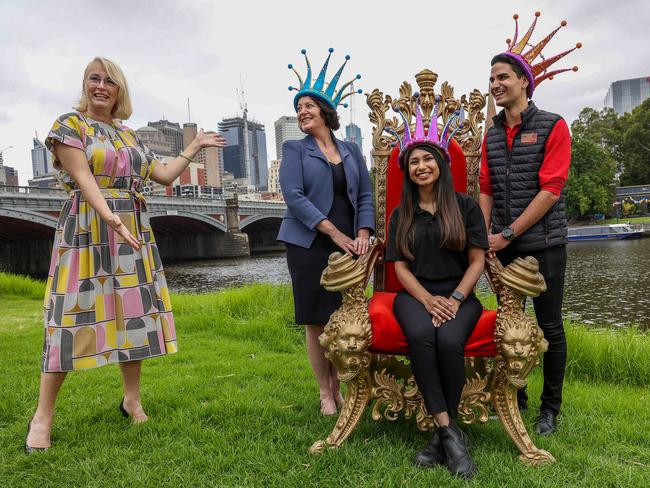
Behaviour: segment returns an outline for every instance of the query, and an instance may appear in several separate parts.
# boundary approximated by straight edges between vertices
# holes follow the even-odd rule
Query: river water
[[[564,303],[565,315],[592,326],[610,325],[623,327],[632,324],[637,324],[646,329],[650,329],[650,238],[636,240],[580,242],[569,244]],[[164,265],[171,291],[207,292],[254,282],[289,283],[289,275],[284,255],[278,253],[261,255],[245,258],[187,262]]]

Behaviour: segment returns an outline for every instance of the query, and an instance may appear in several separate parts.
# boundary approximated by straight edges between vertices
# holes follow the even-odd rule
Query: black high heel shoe
[[[130,417],[129,413],[125,410],[124,405],[124,397],[119,404],[119,409],[121,413],[125,418],[129,418]]]
[[[28,421],[27,433],[26,433],[24,449],[26,453],[26,454],[30,454],[30,455],[37,452],[44,452],[48,451],[49,447],[41,448],[33,447],[28,445],[27,443],[27,439],[31,430],[31,424],[33,419],[30,419],[29,423]]]
[[[119,409],[122,414],[125,418],[129,418],[133,424],[140,424],[148,421],[148,418],[145,413],[145,415],[144,419],[139,420],[128,413],[124,407],[124,397],[120,403],[119,408]]]

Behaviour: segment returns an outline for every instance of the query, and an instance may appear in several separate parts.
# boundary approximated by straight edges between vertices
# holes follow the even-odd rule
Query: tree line
[[[606,214],[610,212],[615,198],[615,186],[641,185],[650,183],[650,98],[646,100],[631,112],[620,116],[609,107],[600,111],[590,108],[584,108],[571,126],[572,138],[572,158],[571,167],[565,189],[566,193],[566,210],[569,218],[577,219],[598,213]]]

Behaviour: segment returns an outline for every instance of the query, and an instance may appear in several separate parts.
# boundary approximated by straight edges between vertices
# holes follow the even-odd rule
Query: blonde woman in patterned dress
[[[45,335],[38,407],[28,426],[25,448],[27,453],[49,448],[55,400],[68,371],[92,368],[112,363],[119,363],[124,383],[124,396],[119,405],[120,411],[134,423],[146,422],[147,416],[141,404],[140,391],[141,359],[177,352],[176,335],[167,286],[159,254],[146,212],[146,203],[140,191],[148,179],[168,186],[179,176],[200,149],[210,146],[223,147],[226,143],[221,135],[200,131],[180,156],[166,164],[160,164],[134,131],[120,123],[131,115],[132,110],[125,78],[117,64],[103,58],[95,58],[86,66],[81,97],[75,112],[65,114],[56,120],[46,142],[55,157],[55,166],[62,171],[62,182],[71,195],[62,208],[56,232],[44,303]]]

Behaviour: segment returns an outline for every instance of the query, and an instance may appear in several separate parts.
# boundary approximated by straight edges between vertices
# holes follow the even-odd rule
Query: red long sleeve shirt
[[[545,145],[545,152],[542,164],[538,173],[541,190],[548,191],[559,196],[568,176],[571,158],[571,138],[568,127],[564,119],[560,119],[554,126],[549,135]],[[482,147],[482,157],[479,177],[480,193],[492,196],[492,191],[488,164],[487,160],[486,135]],[[511,128],[504,124],[508,148],[511,150],[514,139],[520,128],[521,123]]]

